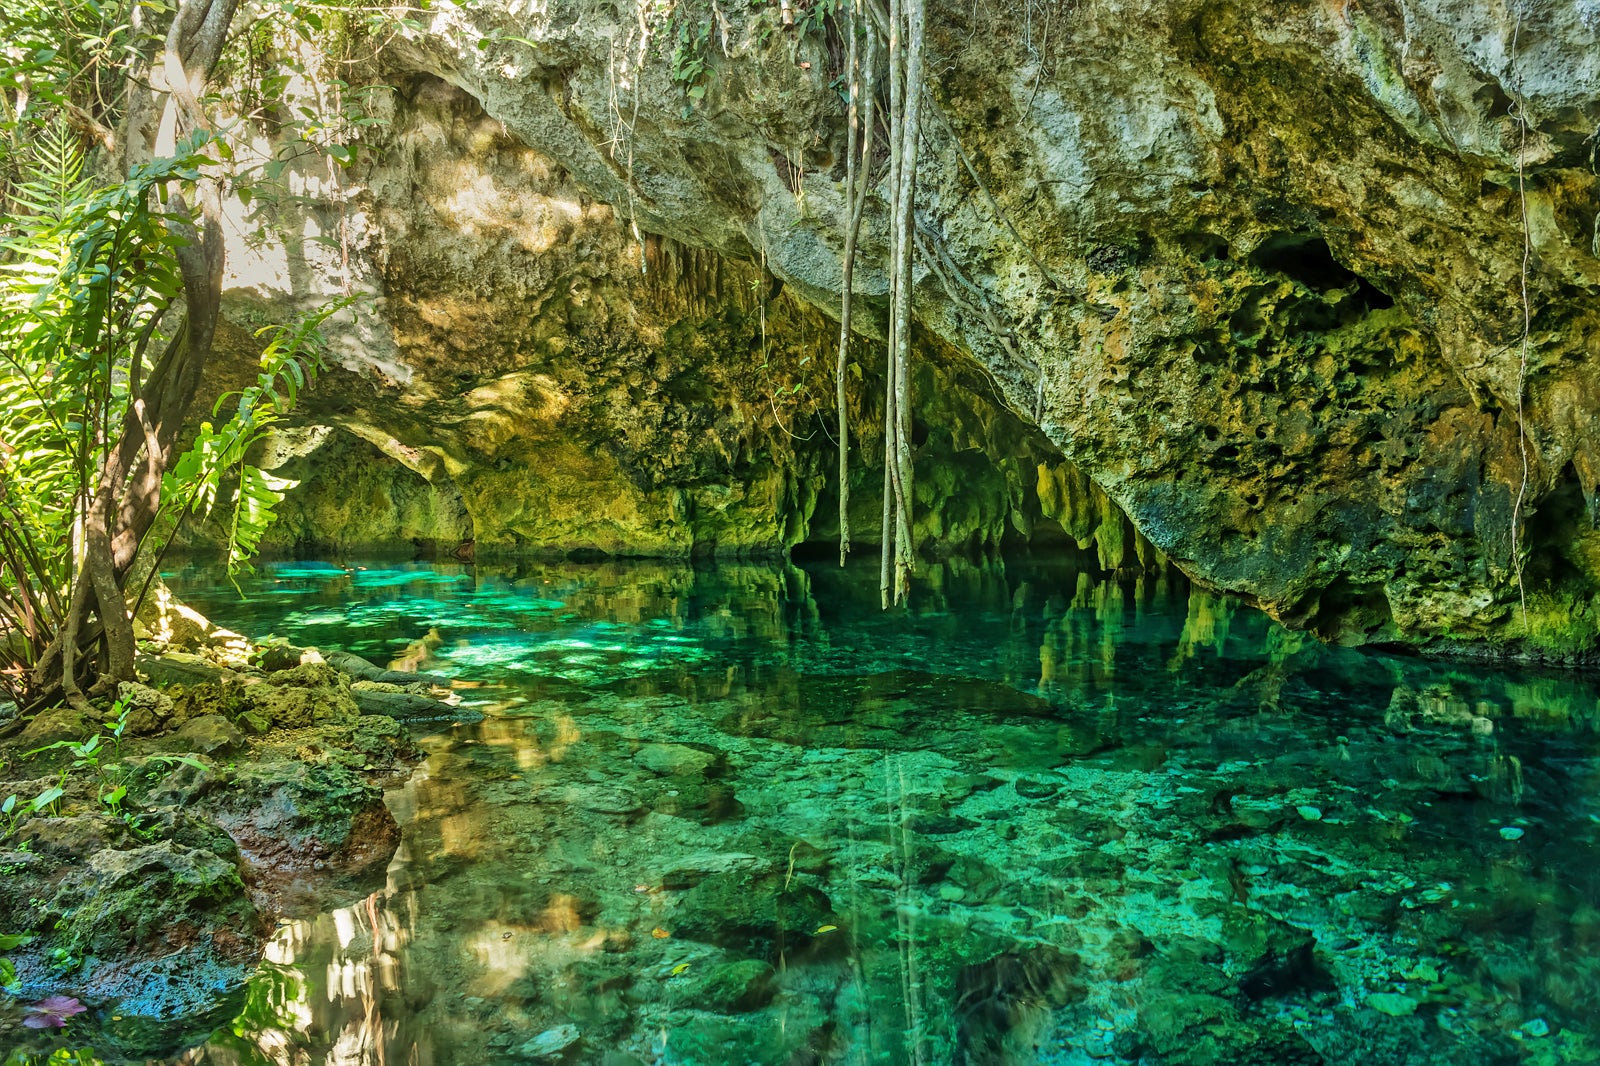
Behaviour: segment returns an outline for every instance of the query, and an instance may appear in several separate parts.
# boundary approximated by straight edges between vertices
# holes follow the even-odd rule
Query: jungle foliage
[[[229,501],[228,542],[232,559],[253,551],[279,497],[273,484],[244,460],[250,445],[295,395],[315,365],[315,326],[338,306],[270,332],[257,383],[221,402],[191,441],[185,437],[217,327],[224,262],[221,197],[224,143],[217,135],[207,90],[228,40],[239,0],[8,0],[0,19],[0,260],[0,691],[25,706],[63,697],[74,704],[132,678],[135,648],[130,611],[179,523]]]

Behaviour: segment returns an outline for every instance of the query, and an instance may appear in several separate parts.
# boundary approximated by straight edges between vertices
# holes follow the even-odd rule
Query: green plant
[[[356,302],[354,296],[337,299],[285,326],[268,326],[255,334],[268,339],[261,356],[261,369],[254,385],[218,398],[211,412],[214,420],[201,423],[192,445],[165,474],[163,492],[171,522],[162,532],[163,543],[169,543],[172,531],[192,513],[202,520],[211,518],[226,479],[232,483],[231,511],[225,535],[227,569],[230,577],[245,569],[275,517],[274,509],[292,483],[277,479],[246,461],[247,453],[294,404],[300,392],[324,363],[318,328],[333,315]]]
[[[703,18],[685,19],[677,23],[674,34],[675,46],[670,60],[672,80],[682,88],[688,100],[697,101],[704,97],[707,89],[708,73],[709,44],[712,25],[709,15]]]
[[[12,0],[0,10],[0,137],[0,440],[0,631],[0,681],[26,712],[59,697],[85,710],[90,696],[133,678],[134,634],[127,607],[127,589],[164,544],[154,532],[159,516],[186,509],[162,498],[215,339],[224,266],[222,195],[230,149],[218,136],[206,87],[222,56],[239,0],[192,0],[136,5],[129,0]],[[148,138],[112,134],[130,114],[172,117],[170,155],[152,156]],[[249,509],[258,503],[260,484],[251,482],[237,496]],[[83,163],[88,142],[102,155],[92,170]]]
[[[0,805],[0,842],[9,839],[27,813],[26,807],[18,803],[19,797],[13,793],[6,798]]]
[[[6,955],[0,954],[0,990],[13,995],[20,991],[20,985],[14,963]],[[0,934],[0,953],[12,951],[31,942],[35,938],[21,934]]]
[[[108,789],[116,787],[117,783],[110,778],[112,767],[102,762],[102,754],[108,747],[120,758],[122,736],[126,729],[131,708],[125,701],[119,700],[111,710],[111,721],[104,731],[99,731],[80,741],[63,740],[25,752],[22,757],[26,758],[52,751],[66,749],[74,758],[69,767],[63,770],[61,783],[64,787],[67,776],[73,771],[87,769],[94,774],[98,785],[97,796],[102,798]]]
[[[120,761],[122,738],[127,728],[131,707],[123,700],[113,706],[113,716],[103,729],[83,739],[59,741],[25,752],[23,758],[64,750],[73,757],[71,763],[61,769],[55,782],[25,805],[14,794],[0,804],[0,841],[12,838],[26,817],[40,813],[59,814],[69,781],[75,772],[86,771],[94,775],[97,801],[114,817],[120,818],[132,833],[146,840],[150,834],[139,822],[139,813],[124,808],[131,773],[120,764],[101,761],[103,753],[110,749]],[[159,753],[148,756],[145,765],[169,768],[183,765],[205,770],[206,764],[189,755]],[[147,778],[156,776],[152,771],[146,770]]]

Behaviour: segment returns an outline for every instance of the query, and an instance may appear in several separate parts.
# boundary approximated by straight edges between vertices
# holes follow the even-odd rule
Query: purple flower
[[[64,1027],[69,1018],[88,1009],[75,998],[57,995],[47,998],[26,1008],[27,1015],[22,1022],[25,1027],[37,1029]]]

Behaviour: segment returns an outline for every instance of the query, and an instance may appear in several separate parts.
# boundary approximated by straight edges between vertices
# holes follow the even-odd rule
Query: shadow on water
[[[944,1064],[1591,1063],[1600,1060],[1600,739],[1600,693],[1584,678],[1474,668],[1321,647],[1230,601],[1169,578],[1109,582],[1063,565],[953,563],[924,570],[909,611],[880,612],[871,568],[564,564],[482,567],[371,563],[266,566],[238,598],[212,569],[192,565],[170,575],[179,593],[222,624],[455,677],[488,720],[422,738],[427,761],[387,799],[405,833],[383,889],[340,909],[288,917],[234,1018],[172,1061],[197,1064]]]

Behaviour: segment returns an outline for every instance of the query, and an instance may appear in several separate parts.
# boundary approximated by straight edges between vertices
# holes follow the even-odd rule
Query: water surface
[[[1592,1063],[1600,1061],[1600,694],[1585,678],[1487,670],[1323,647],[1178,580],[1107,581],[1063,566],[949,564],[924,571],[908,611],[879,611],[874,568],[555,564],[501,567],[369,563],[265,565],[239,596],[213,570],[193,565],[170,575],[177,592],[222,624],[454,677],[487,720],[421,736],[427,761],[387,799],[405,833],[382,890],[327,913],[290,915],[234,1018],[179,1062],[243,1064],[945,1064]]]

